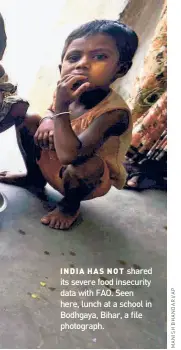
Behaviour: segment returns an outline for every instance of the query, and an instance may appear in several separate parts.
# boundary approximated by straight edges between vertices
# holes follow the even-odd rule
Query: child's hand
[[[34,137],[35,144],[43,148],[51,150],[55,150],[54,145],[54,123],[52,119],[47,119],[47,118],[43,121],[42,121],[35,134]]]
[[[63,78],[58,84],[57,86],[55,104],[55,113],[60,113],[68,110],[70,103],[74,101],[76,99],[85,91],[90,87],[90,84],[87,77],[82,75],[67,75],[63,77]]]

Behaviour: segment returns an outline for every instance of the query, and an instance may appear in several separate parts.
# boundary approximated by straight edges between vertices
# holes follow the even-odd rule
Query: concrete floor
[[[0,304],[0,348],[100,348],[145,349],[166,348],[166,202],[166,193],[157,191],[146,191],[140,194],[123,190],[119,192],[113,188],[106,197],[83,203],[82,208],[83,222],[68,232],[52,230],[40,224],[40,218],[47,210],[47,203],[43,203],[32,194],[21,188],[0,184],[0,190],[6,195],[8,202],[7,208],[0,216],[0,289],[1,293]],[[50,101],[56,80],[55,69],[60,52],[57,42],[57,37],[63,39],[73,22],[74,16],[76,22],[89,20],[96,17],[116,18],[120,12],[121,1],[111,1],[111,8],[107,0],[107,7],[102,5],[102,1],[88,1],[89,7],[85,9],[78,6],[79,11],[70,10],[70,3],[76,5],[74,1],[70,0],[67,6],[67,15],[60,10],[64,1],[56,1],[56,6],[52,7],[51,1],[46,9],[43,1],[34,12],[34,2],[28,3],[28,13],[33,13],[34,26],[27,26],[27,16],[22,16],[23,11],[27,12],[27,6],[23,0],[13,1],[1,0],[1,11],[5,17],[8,39],[8,46],[5,61],[9,73],[14,74],[19,83],[19,93],[24,95],[30,100],[32,109],[41,112],[46,108]],[[143,310],[144,320],[104,320],[105,330],[97,332],[85,331],[60,332],[61,321],[60,316],[60,267],[70,267],[72,263],[76,267],[129,267],[136,264],[144,268],[153,267],[152,284],[150,288],[141,287],[135,289],[136,300],[152,300],[153,308]],[[15,135],[12,128],[0,136],[1,151],[0,156],[0,170],[24,170],[24,165],[17,149]],[[57,193],[48,187],[47,192],[52,203],[58,199]],[[56,24],[62,17],[65,24],[65,34]],[[24,65],[24,54],[27,50],[28,54],[28,59],[31,64],[28,68]],[[32,299],[31,293],[39,294],[39,299]],[[48,54],[47,41],[51,42],[51,50]],[[45,287],[40,286],[41,281],[47,282]],[[51,40],[47,39],[48,31],[50,36]],[[49,26],[45,25],[47,17]],[[42,16],[42,5],[45,11]],[[11,9],[14,3],[15,10]]]
[[[133,348],[144,349],[166,348],[166,193],[157,191],[146,191],[140,194],[124,190],[120,192],[113,188],[106,197],[83,203],[82,208],[83,222],[75,227],[69,232],[52,230],[40,224],[39,220],[47,210],[47,205],[26,190],[17,187],[0,184],[0,189],[6,196],[8,200],[8,207],[0,217],[0,289],[1,293],[0,304],[0,348],[116,348],[129,349]],[[129,267],[136,264],[144,268],[153,267],[152,284],[150,288],[140,287],[135,288],[136,296],[134,300],[152,300],[153,308],[141,310],[145,318],[141,320],[103,320],[105,331],[76,331],[60,332],[60,290],[64,287],[60,286],[60,267],[68,267],[72,264],[76,267]],[[50,188],[46,189],[52,204],[58,199],[57,193]],[[32,299],[31,293],[39,294],[39,299]],[[40,287],[40,281],[46,281],[46,287]],[[88,296],[85,300],[92,300]],[[119,301],[125,299],[118,297]]]

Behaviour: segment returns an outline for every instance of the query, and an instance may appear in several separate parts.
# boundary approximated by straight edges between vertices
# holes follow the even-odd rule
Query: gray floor
[[[40,218],[47,212],[48,202],[43,202],[34,195],[26,190],[17,187],[0,184],[0,190],[6,195],[8,202],[7,208],[0,216],[0,290],[1,294],[0,303],[0,348],[125,348],[166,348],[166,219],[166,193],[157,191],[146,191],[140,194],[124,190],[120,191],[113,189],[103,198],[96,199],[82,204],[82,213],[83,221],[69,232],[52,230],[40,224]],[[135,264],[143,268],[153,267],[152,283],[150,288],[142,287],[135,288],[135,300],[152,300],[153,308],[141,310],[144,315],[144,319],[112,320],[107,319],[102,321],[105,329],[99,332],[85,331],[77,331],[60,332],[60,291],[64,288],[60,284],[60,268],[73,266],[78,267],[123,267],[128,268]],[[1,148],[0,161],[1,169],[18,170],[23,170],[24,166],[17,147],[14,129],[12,128],[0,135]],[[47,191],[50,207],[59,199],[57,193],[48,186]],[[120,297],[115,297],[113,292],[113,300],[120,301],[125,299]],[[40,299],[32,299],[31,293],[36,293]],[[45,287],[40,286],[41,281],[47,282]],[[63,297],[63,300],[72,300],[72,297]],[[122,287],[123,291],[131,287]],[[91,296],[83,299],[91,300]],[[80,305],[80,300],[75,298]]]
[[[21,188],[0,184],[0,189],[6,196],[8,200],[8,206],[0,218],[0,289],[1,293],[0,304],[0,348],[140,348],[166,348],[166,194],[158,191],[146,191],[140,194],[123,190],[119,192],[113,188],[105,198],[83,203],[82,208],[83,223],[74,227],[70,232],[52,230],[41,225],[39,221],[42,215],[47,211],[46,204],[42,202],[32,194]],[[145,299],[152,301],[153,305],[152,309],[143,309],[144,319],[140,320],[105,320],[105,331],[94,332],[90,331],[78,331],[60,332],[60,282],[60,267],[68,267],[72,264],[76,267],[129,267],[136,264],[143,268],[153,267],[152,285],[149,289],[144,287],[136,288],[136,300]],[[47,192],[52,199],[56,201],[58,197],[55,192],[48,188]],[[37,293],[40,299],[33,299],[30,293]],[[46,281],[46,287],[40,287],[40,281]],[[45,254],[46,250],[50,255]]]

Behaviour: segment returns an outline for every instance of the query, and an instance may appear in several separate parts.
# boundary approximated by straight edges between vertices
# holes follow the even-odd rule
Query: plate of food
[[[7,205],[7,200],[4,194],[0,192],[0,213],[4,211],[6,209]]]

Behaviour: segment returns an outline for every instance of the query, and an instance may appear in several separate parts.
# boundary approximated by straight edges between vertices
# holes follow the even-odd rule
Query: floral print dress
[[[144,169],[144,174],[150,176],[150,168],[152,173],[157,174],[157,169],[159,174],[160,175],[165,176],[166,172],[167,148],[167,6],[165,1],[160,18],[158,23],[147,55],[144,61],[144,65],[139,78],[136,79],[135,88],[132,98],[130,102],[134,124],[133,129],[131,146],[126,156],[125,166],[128,172],[128,179],[135,175],[135,170],[137,169],[136,173],[142,173],[142,169]]]

